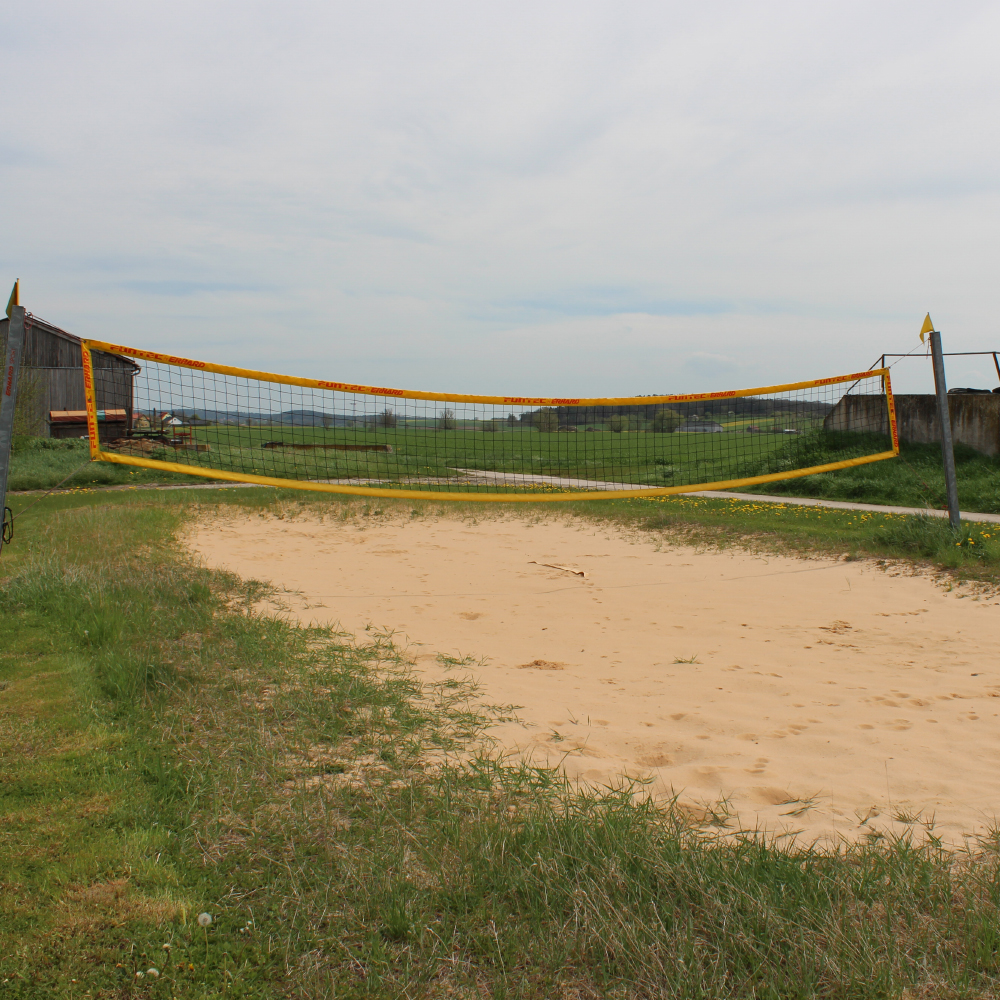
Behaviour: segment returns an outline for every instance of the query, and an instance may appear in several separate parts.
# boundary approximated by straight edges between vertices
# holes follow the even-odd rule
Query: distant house
[[[28,313],[25,317],[25,342],[18,394],[26,426],[23,432],[36,436],[71,437],[87,436],[81,342],[79,338]],[[99,411],[105,411],[105,418],[99,418],[99,427],[107,420],[107,432],[117,434],[131,423],[133,403],[133,377],[141,368],[128,359],[93,350],[96,404]],[[3,317],[0,321],[0,352],[6,345],[9,319]]]
[[[725,428],[720,424],[716,422],[708,420],[703,420],[699,421],[687,421],[676,428],[677,432],[715,433],[724,432]]]

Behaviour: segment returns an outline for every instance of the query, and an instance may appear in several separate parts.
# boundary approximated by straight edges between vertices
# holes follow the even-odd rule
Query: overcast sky
[[[0,0],[0,271],[5,286],[19,276],[27,309],[81,336],[291,374],[420,389],[571,396],[700,391],[770,384],[866,369],[881,353],[912,349],[928,309],[952,351],[1000,349],[1000,196],[1000,6],[996,3],[746,3],[442,2],[122,3]],[[949,384],[993,387],[999,382],[989,359],[952,359]],[[896,390],[928,388],[929,362],[899,363]]]

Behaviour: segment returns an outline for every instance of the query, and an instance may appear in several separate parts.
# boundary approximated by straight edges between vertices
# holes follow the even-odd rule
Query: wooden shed
[[[81,342],[79,338],[29,313],[25,318],[25,346],[19,383],[20,432],[37,436],[78,437],[87,435],[85,416],[78,420],[66,419],[66,413],[84,414],[85,402]],[[94,369],[97,410],[114,413],[113,420],[120,425],[114,436],[131,425],[133,402],[133,377],[141,369],[128,359],[96,351],[92,355]],[[5,348],[9,320],[4,316],[0,321],[0,344]],[[123,419],[118,420],[120,411],[124,411]]]

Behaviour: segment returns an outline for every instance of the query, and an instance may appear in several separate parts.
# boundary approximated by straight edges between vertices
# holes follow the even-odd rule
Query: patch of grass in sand
[[[171,542],[183,525],[184,503],[115,503],[37,514],[3,557],[0,624],[3,679],[0,706],[5,817],[0,864],[0,976],[6,996],[341,997],[973,997],[995,991],[1000,970],[1000,848],[992,841],[957,855],[929,842],[877,839],[829,853],[728,833],[638,795],[639,787],[581,792],[553,772],[498,758],[478,740],[490,720],[467,685],[423,685],[389,637],[372,631],[358,644],[328,629],[303,628],[255,610],[269,587],[191,565]],[[193,918],[203,910],[215,918],[205,930]]]

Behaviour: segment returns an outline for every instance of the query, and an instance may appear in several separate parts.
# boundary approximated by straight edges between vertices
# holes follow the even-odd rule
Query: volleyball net
[[[753,485],[889,459],[899,453],[889,371],[882,369],[784,385],[696,394],[577,399],[482,396],[412,391],[275,375],[87,340],[83,344],[88,429],[92,459],[238,482],[362,495],[465,500],[533,501],[652,496]],[[134,367],[95,367],[92,351],[129,359]]]

